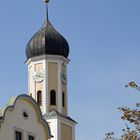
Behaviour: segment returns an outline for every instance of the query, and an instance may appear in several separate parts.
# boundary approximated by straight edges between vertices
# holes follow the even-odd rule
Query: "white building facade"
[[[10,99],[8,104],[3,108],[0,109],[0,140],[46,140],[51,139],[52,135],[51,134],[50,128],[46,120],[44,119],[40,109],[37,104],[35,100],[31,97],[27,95],[20,95],[16,97]]]

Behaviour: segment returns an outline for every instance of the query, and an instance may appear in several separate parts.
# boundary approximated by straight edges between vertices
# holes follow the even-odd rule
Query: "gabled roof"
[[[48,130],[48,137],[51,138],[52,137],[51,133],[50,128],[47,122],[42,115],[41,111],[38,105],[37,106],[37,102],[35,101],[36,100],[31,97],[31,96],[24,94],[22,94],[16,97],[11,98],[8,103],[8,104],[1,108],[0,109],[0,122],[3,122],[5,119],[5,115],[8,109],[13,109],[14,111],[15,107],[16,101],[20,99],[24,99],[23,98],[31,102],[36,108],[40,117],[40,120],[45,126]]]

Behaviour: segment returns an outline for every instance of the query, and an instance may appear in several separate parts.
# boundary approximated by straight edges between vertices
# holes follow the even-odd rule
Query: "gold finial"
[[[48,3],[50,1],[48,0],[44,0],[45,3]]]

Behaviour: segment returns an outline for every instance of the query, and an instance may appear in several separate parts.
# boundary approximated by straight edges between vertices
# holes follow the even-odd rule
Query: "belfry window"
[[[63,91],[62,96],[62,106],[65,107],[65,93]]]
[[[50,93],[50,105],[56,105],[56,94],[55,90],[51,90]]]
[[[39,106],[42,106],[42,91],[40,90],[38,91],[37,92],[37,102]]]

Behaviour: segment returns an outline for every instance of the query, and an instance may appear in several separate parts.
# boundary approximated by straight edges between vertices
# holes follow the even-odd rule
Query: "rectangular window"
[[[22,133],[18,131],[15,131],[15,140],[22,140]]]
[[[28,140],[35,140],[33,136],[29,135],[28,138]]]

